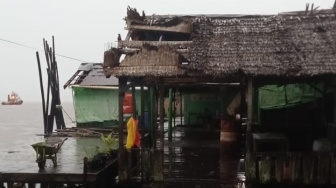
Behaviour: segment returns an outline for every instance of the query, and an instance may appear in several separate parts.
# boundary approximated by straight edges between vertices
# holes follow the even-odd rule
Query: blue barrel
[[[145,130],[150,130],[150,115],[148,111],[145,111],[144,114],[144,126]]]
[[[143,115],[143,116],[140,117],[140,123],[141,127],[145,129],[146,130],[150,130],[150,116],[148,111],[145,111]]]

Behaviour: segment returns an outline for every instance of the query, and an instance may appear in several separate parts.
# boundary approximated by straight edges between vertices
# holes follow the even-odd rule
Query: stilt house
[[[157,15],[149,16],[141,15],[134,9],[129,8],[125,20],[128,33],[125,39],[118,38],[118,47],[105,52],[104,71],[106,75],[119,77],[119,109],[122,109],[123,94],[130,88],[134,91],[135,86],[148,87],[150,92],[151,132],[152,140],[141,148],[141,165],[154,164],[152,170],[142,167],[142,179],[153,177],[155,181],[162,181],[164,169],[163,164],[164,136],[163,102],[166,95],[170,96],[173,90],[193,92],[214,91],[221,96],[221,88],[228,88],[229,83],[239,83],[240,99],[239,111],[244,135],[244,153],[246,168],[246,179],[249,184],[310,184],[325,185],[336,184],[336,154],[333,146],[336,141],[335,128],[335,108],[336,100],[334,91],[336,74],[336,21],[335,10],[310,10],[265,16],[261,15]],[[128,181],[131,177],[131,165],[127,159],[130,154],[124,147],[123,131],[125,127],[122,110],[119,110],[119,181]],[[156,116],[154,112],[159,107],[160,123],[156,126]],[[171,123],[168,127],[168,143],[171,138]],[[143,105],[139,110],[140,114],[144,113]],[[122,54],[126,57],[121,59]]]

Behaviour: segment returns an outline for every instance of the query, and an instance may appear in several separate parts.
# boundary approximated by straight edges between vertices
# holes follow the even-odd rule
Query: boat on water
[[[12,92],[12,93],[8,95],[8,97],[7,101],[3,101],[2,104],[3,105],[20,105],[24,102],[23,101],[16,92]]]

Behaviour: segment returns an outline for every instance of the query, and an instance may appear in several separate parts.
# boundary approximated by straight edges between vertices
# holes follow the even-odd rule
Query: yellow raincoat
[[[133,116],[132,118],[131,116],[129,120],[127,123],[127,134],[128,132],[126,144],[126,149],[130,149],[134,146],[140,147],[141,146],[140,141],[140,135],[138,129],[138,120],[134,120]]]

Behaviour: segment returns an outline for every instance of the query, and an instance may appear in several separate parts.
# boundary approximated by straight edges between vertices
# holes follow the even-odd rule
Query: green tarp
[[[73,97],[76,119],[77,123],[96,122],[102,122],[107,121],[116,120],[118,115],[118,90],[106,89],[79,88],[73,87]]]
[[[324,91],[324,85],[320,83],[318,84],[295,84],[279,85],[281,86],[275,85],[269,85],[259,88],[258,91],[259,109],[270,109],[283,108],[297,105],[315,100],[320,97],[322,97],[322,93],[318,91]],[[328,87],[327,93],[328,92],[334,91],[334,88]]]

